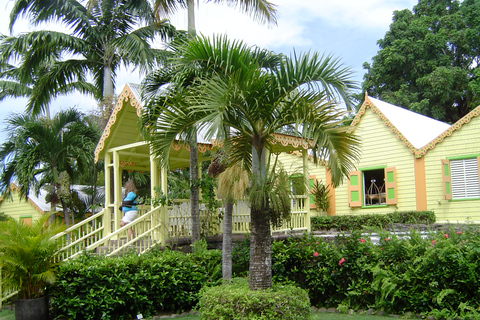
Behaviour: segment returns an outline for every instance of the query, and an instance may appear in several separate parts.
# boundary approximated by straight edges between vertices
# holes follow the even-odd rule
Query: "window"
[[[386,168],[380,168],[367,168],[356,171],[350,172],[350,177],[348,186],[349,202],[349,207],[367,207],[377,205],[393,205],[397,203],[396,188],[396,172],[394,167]]]
[[[467,157],[463,159],[442,160],[442,171],[443,177],[442,181],[444,186],[444,199],[448,200],[453,199],[459,199],[480,198],[479,165],[478,157]]]

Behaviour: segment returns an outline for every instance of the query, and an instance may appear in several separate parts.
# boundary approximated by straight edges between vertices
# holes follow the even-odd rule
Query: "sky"
[[[196,8],[196,27],[198,32],[204,35],[227,34],[230,39],[241,39],[249,45],[254,45],[288,55],[298,52],[314,51],[339,58],[343,63],[354,71],[353,79],[360,84],[366,71],[362,68],[363,62],[370,62],[379,50],[377,41],[383,38],[389,27],[395,10],[412,9],[419,0],[341,0],[337,1],[315,0],[271,0],[277,7],[278,12],[277,25],[262,25],[240,11],[226,5],[205,4],[202,0]],[[91,97],[75,94],[71,94],[59,98],[52,103],[51,113],[75,107],[83,112],[88,113],[95,109],[96,103]],[[5,140],[5,120],[10,114],[23,112],[26,104],[26,99],[6,99],[0,103],[0,142]],[[9,35],[9,14],[15,0],[0,0],[0,34]],[[120,93],[125,83],[129,82],[140,83],[143,77],[136,71],[122,69],[118,74],[116,92]],[[186,29],[187,21],[186,9],[169,18],[171,23],[179,29]],[[19,20],[14,27],[13,34],[34,30],[27,20]],[[45,29],[63,30],[58,25],[41,26]]]

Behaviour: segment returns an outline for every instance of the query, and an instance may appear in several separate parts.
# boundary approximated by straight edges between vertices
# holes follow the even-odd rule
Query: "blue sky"
[[[362,64],[371,60],[378,50],[377,41],[382,38],[388,30],[395,10],[411,9],[419,0],[348,0],[332,1],[310,0],[270,0],[278,6],[278,26],[261,25],[233,8],[223,5],[206,4],[202,2],[196,7],[197,11],[196,23],[198,32],[207,35],[227,33],[230,38],[241,39],[250,45],[255,45],[288,55],[295,51],[299,52],[312,51],[333,55],[339,58],[355,72],[354,80],[361,82],[364,74]],[[73,94],[57,99],[52,105],[52,112],[74,106],[85,112],[92,111],[96,104],[93,99],[77,94]],[[0,133],[3,132],[5,116],[13,112],[22,112],[26,103],[24,99],[8,99],[0,103]],[[8,24],[10,11],[14,0],[0,0],[0,33],[9,35]],[[142,78],[138,73],[122,69],[117,78],[117,92],[121,91],[125,82],[140,82]],[[186,11],[181,11],[169,19],[178,29],[186,29]],[[32,30],[27,21],[19,21],[14,28],[14,34]],[[62,30],[57,26],[51,25],[47,27]],[[4,139],[0,134],[0,141]]]

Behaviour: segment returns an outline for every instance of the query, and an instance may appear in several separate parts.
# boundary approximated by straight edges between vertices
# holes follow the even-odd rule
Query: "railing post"
[[[309,173],[309,168],[308,153],[308,149],[304,149],[303,151],[302,149],[303,163],[303,173],[305,178],[306,190],[306,198],[304,204],[305,209],[304,210],[306,211],[305,218],[305,226],[309,234],[311,231],[310,209],[310,194]]]
[[[111,212],[109,207],[103,209],[102,222],[104,232],[103,233],[103,238],[111,233]]]

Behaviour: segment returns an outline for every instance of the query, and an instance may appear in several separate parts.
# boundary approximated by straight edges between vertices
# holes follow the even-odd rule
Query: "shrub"
[[[211,287],[204,289],[199,302],[199,310],[202,315],[202,319],[206,319],[213,320],[217,319],[232,320],[238,319],[261,320],[303,320],[308,318],[310,314],[310,302],[306,291],[292,285],[283,285],[275,284],[269,289],[251,291],[248,286],[248,281],[245,279],[235,279],[231,283],[215,287]]]
[[[131,319],[140,313],[146,316],[162,310],[179,311],[192,309],[197,304],[199,291],[204,285],[215,284],[221,276],[221,252],[214,250],[191,254],[185,254],[173,251],[156,252],[139,256],[133,254],[120,257],[98,257],[86,255],[73,261],[69,261],[60,267],[56,283],[50,293],[53,319]]]
[[[431,211],[408,211],[404,212],[395,212],[383,215],[376,214],[360,215],[332,216],[328,216],[312,217],[311,220],[312,230],[325,230],[336,229],[342,231],[360,230],[366,227],[380,228],[383,229],[388,227],[394,223],[402,223],[411,224],[415,223],[430,224],[435,223],[435,214]]]

